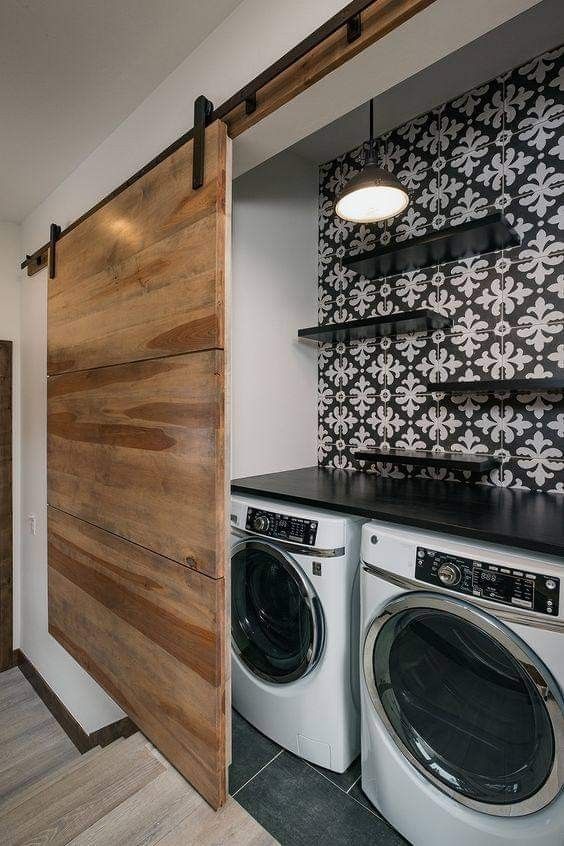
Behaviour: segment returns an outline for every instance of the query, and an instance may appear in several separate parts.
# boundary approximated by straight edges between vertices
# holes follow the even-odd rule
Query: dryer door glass
[[[490,632],[454,614],[431,608],[413,608],[391,616],[380,629],[373,646],[371,664],[374,685],[383,709],[396,736],[423,770],[448,787],[451,793],[482,803],[499,806],[516,804],[536,795],[551,774],[555,753],[555,742],[551,719],[540,693],[526,668]],[[529,665],[528,670],[534,674],[535,666]]]
[[[317,662],[322,642],[322,622],[319,603],[305,576],[295,563],[277,548],[258,541],[246,541],[235,548],[231,561],[232,630],[233,649],[254,674],[268,681],[282,683],[293,681],[309,672]]]

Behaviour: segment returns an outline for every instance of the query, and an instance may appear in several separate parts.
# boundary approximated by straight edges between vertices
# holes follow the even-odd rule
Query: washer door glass
[[[382,627],[374,643],[371,664],[376,691],[388,719],[398,738],[424,769],[453,791],[476,802],[498,805],[515,804],[534,796],[542,787],[552,771],[555,753],[555,743],[550,716],[537,688],[519,661],[490,634],[468,620],[438,609],[415,608],[393,615]]]
[[[233,648],[254,674],[269,681],[280,683],[293,681],[308,672],[317,661],[321,639],[321,622],[318,605],[303,574],[293,562],[278,549],[258,541],[246,541],[235,548],[231,563],[232,629]]]

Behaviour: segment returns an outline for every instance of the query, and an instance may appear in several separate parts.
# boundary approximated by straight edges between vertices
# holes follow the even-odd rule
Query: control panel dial
[[[253,528],[258,532],[264,533],[268,531],[270,523],[269,519],[264,515],[256,515],[253,520]]]
[[[440,566],[437,573],[439,579],[445,586],[455,586],[461,581],[461,572],[459,567],[453,564],[447,563]]]

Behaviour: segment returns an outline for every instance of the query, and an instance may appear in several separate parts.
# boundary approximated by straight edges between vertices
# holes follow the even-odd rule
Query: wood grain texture
[[[0,801],[0,824],[3,816],[6,815],[45,789],[49,788],[61,779],[70,775],[83,767],[85,763],[93,757],[97,757],[102,750],[96,748],[82,754],[75,750],[75,756],[71,760],[49,769],[40,779],[27,785],[20,789],[9,798],[4,801]],[[38,747],[37,752],[41,751]]]
[[[225,805],[216,815],[204,805],[200,805],[159,842],[159,846],[227,846],[277,846],[278,841],[270,834],[231,797]]]
[[[188,143],[57,243],[57,276],[48,283],[48,373],[54,374],[223,346],[225,283],[223,244],[226,236],[226,132],[224,123],[217,122],[206,131],[205,183],[197,192],[192,189],[192,142]]]
[[[11,768],[16,760],[22,761],[36,757],[39,748],[53,748],[56,742],[53,737],[52,720],[44,719],[11,739],[3,743],[0,761],[0,779]],[[65,735],[62,729],[59,727],[60,741],[70,750],[70,741]]]
[[[50,768],[35,781],[32,781],[20,788],[5,799],[0,799],[0,827],[2,816],[8,813],[25,802],[46,786],[56,783],[60,778],[69,775],[70,773],[83,766],[85,760],[97,755],[100,751],[99,749],[94,749],[82,754],[75,749],[76,756],[66,761],[62,761]],[[36,754],[43,750],[36,749]]]
[[[105,749],[95,748],[80,756],[18,667],[0,675],[0,841],[11,846],[50,844],[82,846],[154,846],[163,842],[185,846],[221,846],[228,843],[260,846],[276,843],[243,808],[232,800],[217,814],[141,733],[125,739],[121,738]]]
[[[214,577],[223,577],[226,539],[224,464],[224,379],[222,351],[210,351],[51,377],[48,384],[48,504]]]
[[[154,780],[100,819],[71,841],[72,846],[107,846],[111,844],[127,844],[127,846],[149,846],[158,842],[200,806],[206,807],[201,798],[178,773],[169,768]],[[210,814],[214,813],[208,808]]]
[[[0,744],[14,736],[20,730],[19,726],[23,725],[24,727],[29,724],[30,729],[34,726],[38,720],[40,715],[45,719],[45,706],[37,696],[32,702],[19,702],[16,704],[5,703],[0,703],[0,710],[6,713],[12,710],[13,725],[8,724],[3,718],[0,728]],[[11,672],[18,671],[18,667],[11,670],[4,672]]]
[[[226,638],[224,580],[207,577],[50,507],[49,512],[49,631],[121,706],[154,744],[215,808],[221,806],[226,796],[225,645]]]
[[[362,31],[357,39],[348,44],[346,26],[342,27],[312,48],[300,59],[281,72],[257,91],[257,109],[247,115],[244,101],[224,115],[222,107],[218,110],[228,127],[230,137],[235,138],[283,106],[344,64],[403,24],[419,12],[431,5],[436,0],[376,0],[361,13]],[[252,90],[252,83],[248,88]]]
[[[67,775],[62,777],[43,790],[39,790],[25,802],[11,809],[0,818],[3,830],[3,846],[22,846],[32,844],[50,843],[54,846],[63,846],[105,814],[110,812],[164,772],[165,768],[144,746],[135,749],[126,741],[115,748],[110,747],[103,752],[103,766],[97,757],[93,757]]]
[[[79,754],[70,740],[64,735],[52,739],[50,743],[36,749],[34,754],[28,757],[16,758],[10,767],[0,772],[0,809],[23,790],[34,785],[50,773],[74,761]]]
[[[45,774],[82,757],[17,667],[0,674],[0,839],[3,843],[1,817],[8,803],[13,804],[16,796],[20,796],[33,789]]]
[[[12,341],[0,341],[0,671],[6,670],[13,665],[13,548],[12,525]]]
[[[192,190],[192,144],[178,149],[76,227],[57,244],[57,274],[49,283],[48,318],[49,375],[48,386],[49,615],[49,631],[117,702],[215,808],[225,803],[228,730],[226,681],[228,665],[226,587],[228,476],[228,435],[225,423],[229,389],[225,361],[230,221],[230,145],[224,124],[217,122],[206,130],[205,182],[201,190]]]

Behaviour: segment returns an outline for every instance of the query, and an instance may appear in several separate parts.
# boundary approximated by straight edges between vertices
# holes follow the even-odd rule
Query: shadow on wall
[[[380,463],[368,466],[355,460],[351,450],[358,445],[496,455],[503,464],[477,480],[481,483],[564,493],[564,394],[437,395],[426,392],[427,380],[525,378],[561,375],[564,368],[564,53],[563,47],[537,57],[380,137],[380,162],[395,173],[411,193],[411,203],[404,215],[380,225],[355,225],[334,216],[335,195],[361,166],[365,144],[320,167],[319,222],[319,323],[338,322],[428,307],[454,319],[453,329],[380,340],[321,346],[318,359],[319,413],[318,457],[320,465],[371,470],[396,479],[411,475],[465,482],[473,480],[467,472],[435,468],[408,468]],[[523,239],[519,247],[372,281],[343,268],[340,260],[346,255],[420,236],[429,230],[459,224],[501,209]]]

